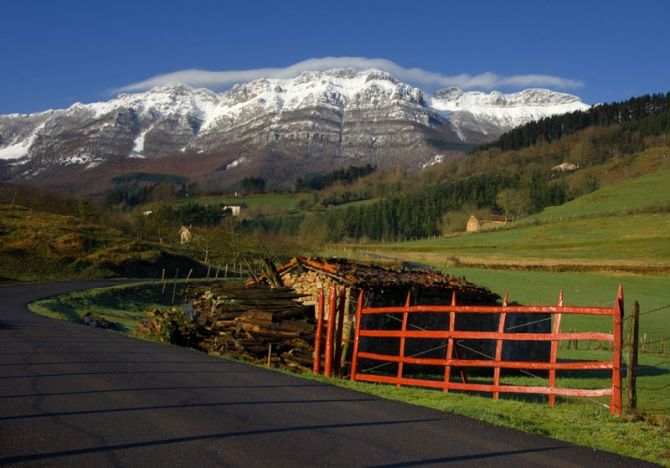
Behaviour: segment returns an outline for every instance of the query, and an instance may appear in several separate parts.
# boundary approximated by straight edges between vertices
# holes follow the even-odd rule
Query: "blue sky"
[[[428,90],[457,79],[474,89],[495,87],[507,92],[523,88],[524,81],[576,94],[589,103],[617,100],[645,93],[670,91],[670,2],[664,0],[610,1],[391,1],[279,1],[275,2],[171,1],[71,1],[3,0],[0,10],[0,114],[66,107],[77,101],[86,102],[109,99],[115,89],[142,89],[141,83],[153,77],[191,69],[219,72],[243,71],[239,76],[257,76],[261,68],[281,69],[309,59],[328,57],[350,57],[387,60],[403,73],[418,77],[414,84]],[[232,77],[226,74],[214,75],[217,88],[225,87]],[[402,71],[413,67],[421,70],[415,74]],[[533,81],[529,75],[545,77]]]

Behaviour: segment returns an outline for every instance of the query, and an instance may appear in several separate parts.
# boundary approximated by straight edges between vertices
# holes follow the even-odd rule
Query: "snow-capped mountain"
[[[465,92],[461,89],[453,87],[437,91],[429,100],[429,105],[448,119],[457,130],[459,136],[463,141],[474,140],[492,141],[502,133],[520,125],[552,115],[561,114],[590,108],[576,96],[544,89],[528,89],[517,93],[505,94],[495,91],[490,93],[476,92]]]
[[[66,109],[23,115],[15,114],[0,116],[0,161],[11,178],[29,178],[70,167],[80,170],[132,160],[182,156],[187,166],[196,158],[220,156],[218,170],[242,172],[244,165],[254,165],[254,155],[263,148],[282,155],[306,167],[311,164],[325,166],[372,162],[383,167],[398,165],[418,169],[435,160],[436,153],[444,153],[444,147],[457,149],[459,144],[491,141],[506,130],[540,117],[589,108],[576,96],[540,89],[532,89],[513,94],[470,92],[449,88],[427,96],[419,89],[399,81],[386,72],[337,69],[323,72],[306,72],[292,79],[261,79],[238,85],[222,93],[179,85],[162,86],[143,93],[121,95],[109,101],[89,104],[77,103]]]

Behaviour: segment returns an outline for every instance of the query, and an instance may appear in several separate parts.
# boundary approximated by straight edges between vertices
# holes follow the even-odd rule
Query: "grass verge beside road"
[[[172,303],[172,298],[174,282],[167,282],[164,293],[161,283],[154,281],[76,291],[59,296],[43,299],[30,304],[29,308],[32,312],[55,319],[80,323],[83,316],[89,312],[114,324],[114,330],[124,333],[131,334],[137,324],[147,317],[146,312],[152,308],[175,307],[181,307],[186,289],[188,285],[197,282],[207,282],[212,280],[191,280],[187,282],[179,279],[175,292],[175,304]]]

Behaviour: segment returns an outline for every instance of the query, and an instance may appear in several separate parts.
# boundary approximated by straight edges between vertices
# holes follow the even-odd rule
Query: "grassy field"
[[[465,276],[468,280],[488,287],[502,296],[506,291],[509,295],[510,301],[516,301],[523,304],[553,304],[557,300],[560,289],[564,290],[564,304],[569,305],[598,306],[611,307],[615,300],[618,284],[623,286],[624,292],[625,312],[629,314],[633,301],[637,300],[640,304],[642,315],[640,320],[641,334],[647,334],[650,339],[670,338],[670,307],[650,313],[644,313],[665,306],[670,306],[670,277],[662,275],[643,275],[604,273],[516,271],[450,267],[445,265],[437,265],[444,271],[455,276]],[[565,328],[579,330],[606,331],[611,329],[611,321],[602,317],[589,317],[565,316],[562,322]]]
[[[457,236],[404,242],[363,245],[356,248],[394,254],[401,254],[405,258],[428,263],[446,263],[457,259],[465,264],[499,265],[582,266],[596,268],[615,267],[644,270],[650,267],[670,270],[670,213],[639,213],[623,216],[608,216],[549,222],[541,224],[530,224],[503,230],[464,234]]]
[[[670,207],[670,169],[658,173],[632,179],[606,187],[559,206],[547,208],[537,215],[529,217],[532,219],[547,220],[616,212],[641,209],[652,207]]]

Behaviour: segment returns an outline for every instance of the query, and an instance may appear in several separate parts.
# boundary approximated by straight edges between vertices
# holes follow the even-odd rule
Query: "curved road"
[[[375,397],[193,352],[185,349],[136,340],[126,336],[34,315],[26,309],[26,304],[38,298],[106,283],[100,281],[0,286],[0,465],[123,466],[396,466],[458,464],[482,466],[520,465],[545,466],[641,466],[643,462],[491,425],[458,416]]]

